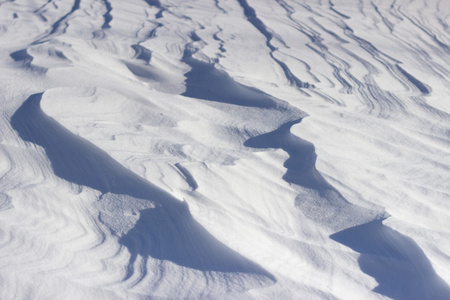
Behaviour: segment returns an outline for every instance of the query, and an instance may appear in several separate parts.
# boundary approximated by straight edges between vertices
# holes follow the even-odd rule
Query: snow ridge
[[[450,7],[447,1],[363,1],[220,0],[210,1],[146,0],[0,1],[0,299],[145,299],[152,298],[223,299],[448,299],[450,295],[450,210],[449,206],[450,108],[448,100],[450,32],[448,22]]]

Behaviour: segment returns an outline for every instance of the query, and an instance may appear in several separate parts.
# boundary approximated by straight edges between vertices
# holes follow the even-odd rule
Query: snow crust
[[[202,0],[192,1],[170,0],[0,0],[0,299],[436,299],[450,299],[450,2],[445,0],[386,1],[350,0]]]

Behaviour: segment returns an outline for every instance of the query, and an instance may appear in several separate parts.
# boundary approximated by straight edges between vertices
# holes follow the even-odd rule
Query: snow
[[[237,0],[193,1],[109,0],[0,0],[0,299],[202,299],[450,299],[450,105],[448,100],[450,71],[449,2],[444,0],[349,1]]]

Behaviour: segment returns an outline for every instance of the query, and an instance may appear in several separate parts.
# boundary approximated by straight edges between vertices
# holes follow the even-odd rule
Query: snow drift
[[[142,299],[153,298],[224,299],[446,299],[450,298],[450,205],[450,108],[448,98],[450,71],[449,3],[443,0],[423,1],[362,1],[220,0],[210,1],[90,0],[0,1],[0,299]]]

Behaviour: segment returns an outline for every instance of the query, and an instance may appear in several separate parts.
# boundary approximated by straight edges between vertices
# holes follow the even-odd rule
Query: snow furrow
[[[49,36],[58,32],[60,33],[64,33],[65,29],[69,25],[65,24],[64,23],[65,28],[63,29],[60,28],[61,24],[67,20],[71,15],[77,11],[80,7],[81,0],[74,0],[73,6],[72,7],[69,12],[62,16],[62,17],[52,24],[51,29],[51,30],[48,35]]]
[[[41,94],[36,94],[29,97],[11,119],[11,124],[24,140],[34,143],[43,147],[52,165],[54,173],[61,178],[74,184],[86,186],[99,191],[112,197],[118,197],[128,196],[130,204],[137,199],[149,200],[154,208],[135,211],[140,215],[128,231],[123,223],[117,224],[121,219],[120,203],[111,203],[113,210],[109,212],[115,220],[108,221],[101,219],[116,234],[120,237],[119,243],[126,247],[131,254],[128,270],[124,280],[131,278],[135,272],[133,267],[138,256],[143,260],[141,264],[144,269],[134,285],[138,284],[146,275],[146,264],[149,257],[162,261],[170,261],[178,265],[206,272],[217,272],[224,273],[228,272],[248,274],[260,277],[261,284],[268,283],[275,280],[273,276],[260,267],[242,257],[237,253],[218,242],[199,225],[192,217],[186,202],[181,202],[148,183],[117,163],[105,153],[86,141],[79,138],[68,131],[44,114],[40,108]],[[117,228],[126,232],[121,233]],[[100,198],[99,202],[105,201]],[[119,201],[114,199],[108,201]]]
[[[273,60],[280,66],[284,73],[286,78],[290,84],[295,86],[299,88],[308,88],[309,86],[308,82],[303,82],[292,73],[288,66],[283,62],[275,57],[275,53],[278,49],[272,45],[271,41],[273,36],[266,27],[262,21],[258,18],[254,9],[248,4],[247,0],[237,0],[242,7],[245,15],[247,19],[259,32],[265,36],[266,40],[266,44],[269,49],[271,53],[270,55]]]
[[[180,299],[385,299],[449,299],[450,292],[449,230],[450,110],[448,98],[450,71],[449,1],[442,0],[418,1],[338,0],[301,1],[287,0],[202,0],[192,1],[170,0],[17,0],[0,2],[0,299]]]

